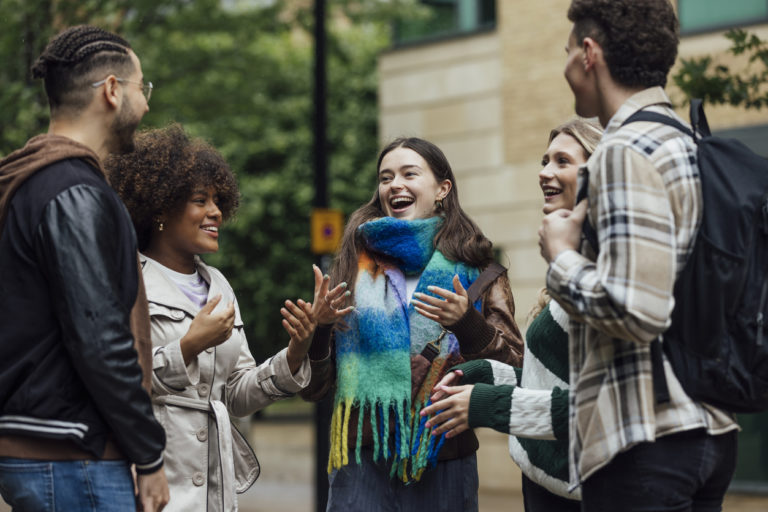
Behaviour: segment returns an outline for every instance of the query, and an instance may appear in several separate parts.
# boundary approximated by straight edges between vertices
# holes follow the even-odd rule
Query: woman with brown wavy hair
[[[452,439],[433,439],[417,412],[427,403],[432,386],[437,382],[442,366],[479,357],[520,365],[522,342],[514,317],[514,304],[505,271],[493,275],[485,291],[470,299],[467,290],[493,262],[492,244],[460,207],[454,175],[444,153],[436,145],[419,138],[400,138],[383,148],[377,164],[378,185],[370,201],[352,214],[345,230],[341,249],[331,272],[331,281],[349,289],[344,296],[329,294],[316,319],[319,324],[311,349],[312,380],[301,396],[316,401],[334,389],[334,409],[332,422],[328,510],[431,510],[458,511],[477,510],[477,439],[471,431]],[[341,322],[334,324],[333,312],[345,306],[349,297],[352,304]],[[316,284],[323,279],[316,269]]]

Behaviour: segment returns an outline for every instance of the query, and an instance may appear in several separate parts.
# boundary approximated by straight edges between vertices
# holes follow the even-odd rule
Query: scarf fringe
[[[419,480],[427,464],[431,462],[430,455],[436,455],[434,440],[430,438],[431,429],[423,429],[428,418],[423,418],[419,424],[418,418],[422,418],[418,414],[407,414],[411,407],[407,399],[385,403],[360,403],[350,399],[339,402],[334,408],[331,421],[331,444],[328,465],[328,473],[349,463],[348,432],[352,408],[358,408],[357,433],[354,451],[354,459],[357,464],[361,464],[362,435],[365,415],[369,415],[373,436],[373,458],[375,462],[392,460],[390,474],[405,482]],[[429,449],[420,449],[420,445],[428,445]],[[395,428],[390,432],[390,420]],[[412,426],[409,416],[416,422]],[[418,459],[414,459],[414,454],[418,454]]]
[[[420,416],[419,411],[433,403],[427,397],[426,401],[419,401],[415,407],[411,407],[407,399],[386,403],[359,403],[350,399],[339,402],[334,409],[331,421],[331,446],[328,465],[328,473],[349,463],[349,447],[348,442],[349,426],[352,409],[358,407],[357,433],[354,451],[354,459],[357,464],[361,464],[362,435],[365,415],[369,415],[373,436],[373,458],[375,462],[391,460],[390,477],[396,477],[404,483],[419,481],[425,470],[436,465],[439,452],[445,441],[445,433],[438,437],[432,435],[432,428],[426,428],[426,423],[430,417]],[[390,417],[394,426],[394,432],[390,432]],[[409,409],[411,414],[405,414]]]

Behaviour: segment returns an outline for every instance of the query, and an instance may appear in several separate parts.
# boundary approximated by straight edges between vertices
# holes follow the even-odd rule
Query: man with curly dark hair
[[[101,162],[109,153],[131,151],[134,131],[147,110],[151,84],[144,82],[140,61],[125,39],[96,27],[79,26],[67,29],[51,40],[31,70],[36,78],[43,78],[51,113],[49,132],[30,139],[25,146],[0,161],[0,311],[0,459],[0,493],[15,511],[86,510],[135,511],[138,504],[145,511],[161,510],[170,499],[163,465],[164,431],[154,416],[147,390],[152,373],[147,302],[139,272],[136,238],[124,205],[109,185]],[[140,504],[136,502],[131,466],[136,470]]]
[[[656,112],[681,122],[663,88],[677,52],[678,22],[669,0],[573,0],[567,15],[574,25],[567,41],[565,77],[574,95],[578,115],[598,118],[605,129],[602,141],[580,174],[580,197],[585,197],[572,212],[562,209],[545,216],[540,231],[541,253],[548,263],[547,289],[571,316],[569,337],[571,386],[569,460],[571,487],[582,486],[583,511],[669,511],[673,510],[718,511],[735,469],[737,424],[728,413],[692,399],[685,393],[660,348],[674,306],[673,287],[690,251],[702,217],[701,192],[694,139],[664,124],[649,122],[622,123],[639,110]],[[667,379],[668,400],[654,392],[654,368]],[[583,229],[590,243],[580,244]]]

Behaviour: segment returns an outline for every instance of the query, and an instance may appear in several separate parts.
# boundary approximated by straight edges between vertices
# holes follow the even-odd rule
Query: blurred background
[[[332,248],[312,251],[310,218],[315,207],[329,207],[344,217],[372,196],[376,181],[376,157],[381,146],[398,135],[426,137],[444,150],[456,173],[462,205],[495,244],[499,261],[508,267],[521,329],[546,271],[536,243],[542,203],[537,176],[550,129],[573,115],[573,97],[562,75],[569,24],[565,16],[570,0],[315,0],[0,0],[0,157],[23,145],[29,137],[47,130],[48,112],[41,82],[32,79],[28,70],[51,36],[70,25],[89,22],[126,36],[142,61],[144,76],[155,85],[144,129],[179,121],[191,134],[206,138],[225,155],[238,177],[242,198],[238,215],[222,232],[220,252],[205,259],[223,271],[236,291],[252,351],[260,361],[286,345],[279,309],[285,298],[312,298],[311,263],[328,264]],[[768,157],[768,0],[674,0],[681,22],[681,47],[666,90],[687,120],[687,97],[705,97],[712,131],[742,140],[760,154]],[[262,477],[242,499],[242,510],[316,510],[316,490],[315,451],[322,446],[324,417],[310,405],[293,398],[241,423],[262,459]],[[725,510],[768,510],[768,415],[741,415],[739,466]],[[518,470],[507,454],[506,436],[482,429],[480,458],[481,510],[522,510]],[[322,58],[318,62],[315,40],[322,33]],[[322,4],[321,24],[316,24],[318,4]]]

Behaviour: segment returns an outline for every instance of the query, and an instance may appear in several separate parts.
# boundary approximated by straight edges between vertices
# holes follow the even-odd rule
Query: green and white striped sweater
[[[532,322],[527,330],[523,369],[490,360],[474,360],[458,366],[465,373],[461,384],[475,384],[470,400],[469,423],[471,427],[489,427],[501,432],[510,434],[509,445],[510,455],[528,478],[555,494],[569,499],[580,499],[580,490],[568,494],[568,333],[568,315],[555,301],[551,301]]]

